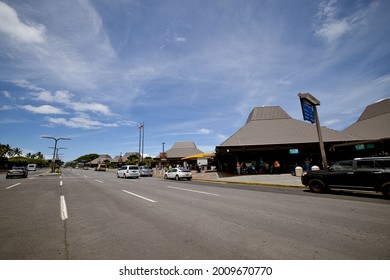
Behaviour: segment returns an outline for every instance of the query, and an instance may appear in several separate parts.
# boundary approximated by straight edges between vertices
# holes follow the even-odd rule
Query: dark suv
[[[332,188],[356,190],[366,190],[380,192],[386,197],[390,198],[390,157],[371,157],[369,158],[356,158],[353,160],[345,160],[336,162],[329,166],[327,170],[323,170],[309,171],[302,176],[301,180],[304,185],[309,187],[312,192],[324,192]]]

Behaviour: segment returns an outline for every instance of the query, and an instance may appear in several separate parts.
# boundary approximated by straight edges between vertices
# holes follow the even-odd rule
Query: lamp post
[[[55,164],[57,149],[57,142],[60,140],[72,140],[69,138],[58,138],[47,136],[43,136],[40,138],[53,139],[55,142],[53,154],[52,165],[51,172],[54,173],[55,169]]]

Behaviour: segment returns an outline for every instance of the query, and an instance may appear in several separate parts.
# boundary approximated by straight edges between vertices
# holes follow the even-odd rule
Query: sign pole
[[[317,107],[315,106],[313,106],[315,116],[317,132],[319,140],[320,149],[321,153],[322,161],[323,168],[326,169],[328,165],[325,151],[324,145],[321,128],[319,119],[318,114]]]
[[[300,99],[301,103],[304,120],[310,121],[312,123],[316,122],[316,126],[319,142],[322,160],[322,165],[325,170],[328,166],[327,162],[325,150],[323,140],[320,123],[318,114],[317,110],[317,106],[320,105],[320,101],[315,98],[309,93],[299,93],[298,95]]]

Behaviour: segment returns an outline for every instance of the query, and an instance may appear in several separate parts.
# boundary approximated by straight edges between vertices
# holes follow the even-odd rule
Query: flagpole
[[[139,165],[141,162],[141,131],[142,127],[140,123],[138,129],[139,127]]]
[[[144,125],[144,121],[143,120],[142,127],[142,156],[141,158],[143,163],[144,159],[144,127],[145,129]]]

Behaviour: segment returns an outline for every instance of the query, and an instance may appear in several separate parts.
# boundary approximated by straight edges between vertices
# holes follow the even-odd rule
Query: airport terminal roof
[[[365,139],[374,140],[390,138],[390,98],[386,98],[371,105],[367,106],[357,121],[353,124],[345,129],[344,132],[353,135],[365,138]]]
[[[316,126],[310,123],[294,119],[279,106],[268,106],[264,107],[257,107],[252,110],[248,117],[246,124],[240,129],[220,145],[221,147],[226,146],[253,146],[274,145],[312,143],[318,142],[318,136]],[[345,142],[363,139],[358,136],[352,136],[346,133],[323,127],[321,129],[324,142]]]

